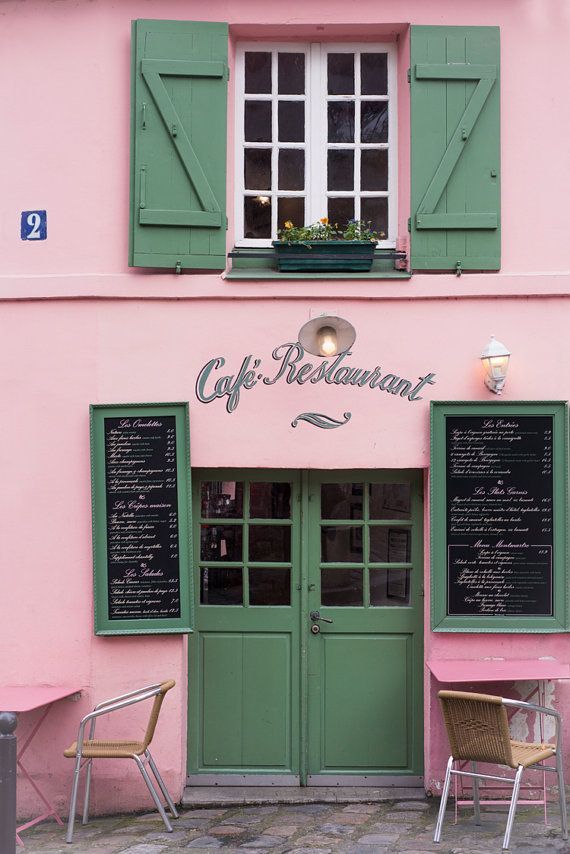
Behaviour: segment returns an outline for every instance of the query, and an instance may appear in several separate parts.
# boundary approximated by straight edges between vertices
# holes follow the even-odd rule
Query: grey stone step
[[[182,798],[182,806],[188,809],[206,807],[276,804],[339,803],[379,803],[395,801],[426,801],[426,796],[423,788],[369,787],[328,786],[330,787],[248,786],[186,786]]]

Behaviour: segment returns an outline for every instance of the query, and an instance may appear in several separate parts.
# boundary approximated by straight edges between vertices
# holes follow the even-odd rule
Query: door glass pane
[[[387,95],[387,53],[361,53],[361,93],[364,95]]]
[[[246,196],[244,200],[244,237],[251,238],[263,239],[271,237],[271,199],[269,196],[260,195],[256,196]]]
[[[249,599],[250,605],[266,606],[275,605],[291,605],[290,580],[291,569],[287,568],[262,568],[256,567],[249,569]]]
[[[388,201],[387,197],[380,197],[376,198],[361,198],[361,219],[367,222],[370,221],[372,230],[375,230],[385,237],[388,235]]]
[[[245,92],[253,94],[267,94],[271,93],[271,53],[267,52],[246,52],[245,57]]]
[[[328,81],[328,94],[334,95],[349,94],[354,94],[354,55],[350,53],[329,53],[327,59]]]
[[[354,142],[354,119],[355,115],[354,102],[335,101],[328,103],[328,143],[350,143]]]
[[[253,190],[271,190],[271,149],[245,149],[244,156],[244,172],[245,188]]]
[[[291,483],[251,483],[250,488],[250,518],[290,519],[291,515]]]
[[[305,138],[305,106],[303,101],[280,101],[278,105],[278,139],[282,142],[303,142]]]
[[[328,159],[327,170],[327,190],[354,190],[354,150],[329,149],[327,155]]]
[[[365,191],[384,190],[388,190],[388,153],[386,149],[363,149],[361,153],[361,189]]]
[[[329,221],[334,224],[338,224],[343,229],[351,219],[354,219],[354,199],[350,197],[346,198],[328,198],[328,213]]]
[[[305,90],[305,55],[302,53],[278,53],[278,94],[304,94]]]
[[[290,526],[249,525],[249,560],[259,562],[269,561],[274,562],[289,562],[291,557],[291,530]]]
[[[201,526],[201,538],[200,559],[203,561],[216,561],[220,560],[235,561],[242,561],[242,525],[222,526],[205,525]]]
[[[321,561],[332,563],[361,563],[363,559],[363,526],[323,526],[321,530]]]
[[[376,520],[387,519],[411,519],[411,488],[409,483],[386,483],[384,484],[370,484],[369,488],[370,506],[369,511],[370,519]]]
[[[370,538],[370,562],[395,563],[409,563],[411,559],[411,528],[403,527],[392,528],[387,526],[370,526],[369,530]]]
[[[283,230],[285,222],[290,221],[296,226],[303,225],[305,220],[304,207],[305,202],[303,197],[295,197],[291,198],[278,198],[278,228]]]
[[[304,150],[300,149],[280,149],[278,163],[278,188],[281,190],[303,190],[305,185],[305,159]]]
[[[321,569],[321,605],[326,606],[363,606],[363,575],[361,570],[355,569],[325,569]]]
[[[400,606],[410,604],[410,570],[404,569],[383,569],[370,569],[370,601],[372,606]]]
[[[200,603],[206,605],[243,605],[242,569],[229,569],[218,567],[202,567],[200,577]]]
[[[245,101],[245,140],[251,142],[272,142],[272,109],[270,101]]]
[[[379,143],[388,141],[388,103],[384,101],[361,101],[361,141],[364,143]]]
[[[363,519],[363,483],[330,483],[321,485],[321,519]]]
[[[243,482],[206,481],[201,483],[201,512],[202,518],[243,518]]]

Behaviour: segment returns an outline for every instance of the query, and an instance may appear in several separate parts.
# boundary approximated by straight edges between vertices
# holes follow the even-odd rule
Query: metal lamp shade
[[[299,342],[305,351],[314,355],[321,357],[319,335],[320,330],[326,327],[334,329],[337,341],[337,348],[335,353],[328,355],[336,355],[348,351],[353,344],[356,338],[356,332],[353,326],[346,320],[339,317],[327,315],[323,315],[312,319],[303,325],[299,333]]]

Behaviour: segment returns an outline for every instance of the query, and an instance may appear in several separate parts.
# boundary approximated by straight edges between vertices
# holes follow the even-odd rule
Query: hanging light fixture
[[[489,390],[496,394],[500,395],[504,387],[511,353],[506,347],[492,335],[490,340],[480,357],[485,371],[485,384]]]
[[[324,314],[312,319],[303,325],[299,332],[299,342],[305,351],[320,357],[329,357],[338,355],[349,350],[356,338],[356,332],[353,326],[346,320],[336,316]]]

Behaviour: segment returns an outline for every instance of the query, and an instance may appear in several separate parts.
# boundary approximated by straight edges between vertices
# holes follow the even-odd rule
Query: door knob
[[[326,618],[321,616],[319,610],[315,610],[310,612],[310,619],[314,622],[320,621],[331,624],[334,622],[331,618]]]

